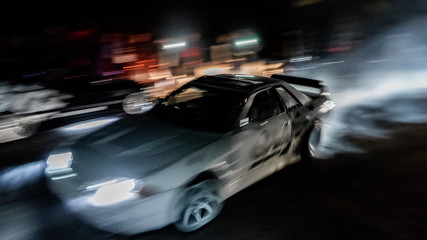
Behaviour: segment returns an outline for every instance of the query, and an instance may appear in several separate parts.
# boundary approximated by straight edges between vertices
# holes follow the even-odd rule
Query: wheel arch
[[[192,186],[203,181],[211,179],[216,180],[218,180],[218,178],[215,173],[211,170],[206,170],[196,175],[187,182],[188,183],[184,185],[187,187]]]
[[[191,178],[186,183],[182,185],[182,193],[184,193],[184,190],[190,187],[202,182],[206,180],[213,180],[218,181],[219,179],[212,170],[207,170],[197,174]],[[173,222],[174,222],[179,219],[179,216],[181,209],[183,206],[181,205],[182,201],[183,194],[178,194],[171,204],[171,208],[170,209],[171,215],[170,215]]]
[[[308,153],[309,149],[308,143],[310,136],[312,132],[316,127],[316,125],[318,125],[320,129],[320,135],[321,133],[321,128],[322,122],[320,118],[315,118],[312,120],[312,124],[306,129],[301,138],[298,150],[302,160],[304,161],[308,161],[313,159],[313,157]]]

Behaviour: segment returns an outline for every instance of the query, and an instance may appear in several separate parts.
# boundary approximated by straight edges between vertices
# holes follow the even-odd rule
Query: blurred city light
[[[180,42],[178,43],[174,43],[162,45],[164,46],[161,48],[166,49],[181,48],[186,46],[186,43],[184,42]]]
[[[244,39],[236,40],[235,43],[236,46],[239,47],[254,45],[258,43],[258,39],[256,38],[252,38],[248,39]]]
[[[311,56],[305,56],[307,57],[302,57],[292,58],[288,61],[291,63],[302,62],[306,61],[310,61],[314,58]]]

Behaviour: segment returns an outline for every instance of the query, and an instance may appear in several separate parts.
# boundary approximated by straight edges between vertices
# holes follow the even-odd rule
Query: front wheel
[[[202,227],[214,219],[218,215],[222,208],[223,203],[219,196],[219,191],[218,186],[214,180],[206,180],[190,187],[185,190],[184,203],[183,211],[181,212],[180,219],[174,224],[176,228],[180,231],[185,232],[189,232],[194,231]]]

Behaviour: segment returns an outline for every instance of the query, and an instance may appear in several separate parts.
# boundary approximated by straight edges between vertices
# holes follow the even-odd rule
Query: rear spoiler
[[[270,77],[272,78],[282,80],[286,82],[296,89],[302,92],[307,95],[311,96],[328,95],[329,95],[329,92],[327,88],[325,83],[323,81],[292,76],[280,74],[274,74]]]

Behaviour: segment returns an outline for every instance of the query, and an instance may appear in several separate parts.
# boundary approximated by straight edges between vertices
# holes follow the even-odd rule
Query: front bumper
[[[172,223],[177,219],[174,219],[174,204],[179,191],[178,189],[175,189],[157,194],[143,199],[137,199],[121,202],[113,205],[105,206],[94,206],[91,201],[94,193],[84,194],[79,191],[76,183],[71,179],[55,180],[48,180],[48,186],[58,197],[62,199],[67,209],[83,221],[98,228],[108,232],[118,233],[126,235],[130,235],[162,228]]]

